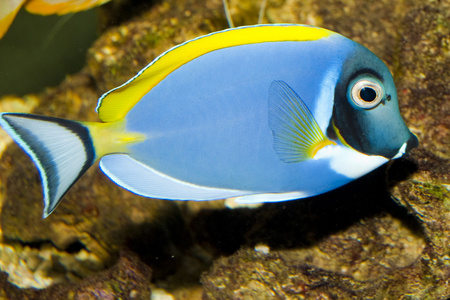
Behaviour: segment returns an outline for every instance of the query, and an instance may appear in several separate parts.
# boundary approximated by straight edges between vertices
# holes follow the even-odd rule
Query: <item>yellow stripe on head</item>
[[[354,148],[350,146],[345,140],[341,134],[339,129],[336,126],[334,121],[333,119],[332,124],[334,131],[335,132],[338,139],[343,145],[349,148],[353,149]]]
[[[216,50],[240,45],[270,42],[293,41],[312,41],[321,39],[335,33],[322,28],[300,25],[279,24],[277,25],[262,25],[234,28],[214,33],[186,42],[171,49],[161,55],[134,77],[124,84],[103,95],[100,99],[97,109],[100,119],[106,122],[115,121],[124,118],[130,109],[149,91],[173,71],[188,62],[202,55]]]

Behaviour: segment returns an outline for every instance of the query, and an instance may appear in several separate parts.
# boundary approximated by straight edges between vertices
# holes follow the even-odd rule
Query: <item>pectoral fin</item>
[[[317,153],[321,149],[329,145],[336,144],[329,140],[324,134],[306,105],[291,87],[283,81],[273,81],[269,89],[269,127],[271,128],[273,136],[273,146],[280,159],[286,163],[296,163],[312,159]]]

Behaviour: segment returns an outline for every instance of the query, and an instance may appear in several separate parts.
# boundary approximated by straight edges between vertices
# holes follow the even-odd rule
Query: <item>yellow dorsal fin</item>
[[[134,77],[124,84],[104,94],[100,99],[97,108],[100,119],[106,122],[110,122],[119,120],[125,117],[128,112],[144,95],[161,81],[169,74],[184,64],[202,55],[216,50],[239,45],[268,42],[291,41],[308,41],[317,40],[333,34],[333,32],[322,28],[301,25],[280,24],[276,25],[262,25],[234,28],[206,35],[184,43],[173,48],[164,53],[157,58]]]

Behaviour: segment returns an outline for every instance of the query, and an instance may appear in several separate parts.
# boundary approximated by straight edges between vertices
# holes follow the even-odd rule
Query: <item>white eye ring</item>
[[[351,98],[354,103],[358,106],[365,109],[369,109],[373,108],[379,104],[384,97],[384,90],[381,84],[374,80],[366,79],[361,79],[356,82],[353,86],[351,90]]]

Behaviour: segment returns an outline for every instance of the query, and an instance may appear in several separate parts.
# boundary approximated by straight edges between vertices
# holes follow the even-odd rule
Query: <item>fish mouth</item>
[[[418,146],[419,144],[419,142],[417,136],[411,133],[410,136],[410,137],[407,142],[406,142],[402,145],[397,153],[392,159],[395,159],[400,157],[404,155],[403,154],[407,153]]]

